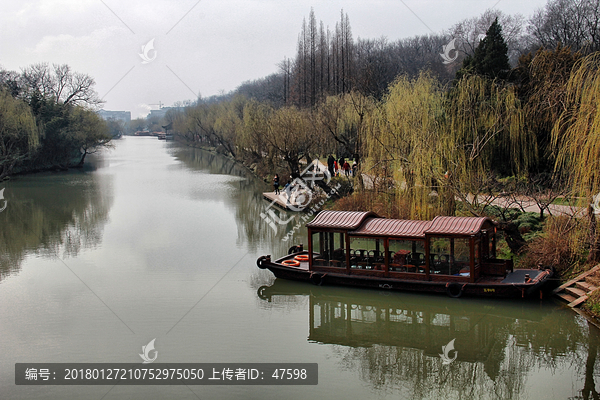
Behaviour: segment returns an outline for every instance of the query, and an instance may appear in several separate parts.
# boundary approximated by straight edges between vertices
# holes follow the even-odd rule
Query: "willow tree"
[[[3,90],[0,90],[0,180],[9,174],[15,165],[29,157],[34,150],[39,146],[39,134],[35,120],[28,105],[24,101],[13,98],[10,94]]]
[[[76,105],[71,111],[69,115],[69,123],[68,127],[65,131],[65,135],[69,140],[73,148],[78,148],[81,155],[78,165],[80,167],[84,165],[85,159],[88,154],[93,154],[104,148],[110,148],[112,137],[109,133],[107,124],[99,115],[92,111]]]
[[[442,162],[446,153],[441,138],[443,130],[440,125],[443,120],[444,93],[438,82],[428,75],[423,74],[413,81],[403,76],[391,85],[387,95],[376,110],[370,117],[373,121],[365,139],[367,152],[366,166],[363,170],[366,174],[373,177],[373,191],[387,193],[394,192],[396,200],[408,204],[408,208],[400,211],[400,217],[426,219],[440,208],[432,193],[436,186],[436,181],[444,175],[445,167]]]
[[[390,89],[388,94],[374,115],[376,125],[367,138],[368,150],[368,173],[383,179],[375,180],[375,190],[384,190],[393,185],[397,200],[406,203],[407,209],[404,217],[427,219],[440,214],[452,215],[455,211],[455,198],[462,200],[473,214],[480,214],[476,206],[477,196],[486,177],[495,172],[505,174],[519,174],[525,172],[537,158],[536,138],[524,128],[524,114],[513,86],[500,85],[479,76],[467,76],[460,80],[448,95],[437,81],[425,73],[414,80],[400,78]]]
[[[365,123],[367,115],[371,112],[374,105],[372,99],[354,91],[349,93],[332,96],[328,96],[316,109],[313,115],[316,127],[321,133],[325,142],[324,153],[334,153],[339,156],[352,157],[356,159],[360,159],[362,150],[361,141],[365,128]]]
[[[525,98],[524,107],[527,115],[526,123],[529,128],[536,136],[540,154],[540,170],[551,172],[555,161],[552,147],[551,132],[556,122],[562,113],[565,100],[567,83],[574,65],[580,57],[580,53],[574,53],[568,48],[559,46],[553,50],[540,49],[534,56],[530,54],[522,56],[519,60],[519,65],[514,71],[521,83],[519,89],[521,98]]]
[[[489,176],[493,174],[505,176],[526,174],[537,161],[537,146],[536,139],[532,132],[526,128],[524,111],[514,86],[502,85],[478,76],[469,76],[460,80],[450,93],[447,105],[446,122],[448,134],[444,136],[447,150],[451,155],[446,163],[447,171],[443,183],[458,197],[463,200],[473,215],[478,213],[478,194],[483,190]]]
[[[214,126],[215,134],[220,144],[226,149],[229,154],[235,158],[237,157],[237,141],[243,128],[244,109],[247,99],[241,95],[236,95],[229,101],[220,103],[216,114]]]
[[[595,212],[599,212],[598,208],[600,187],[600,53],[596,52],[578,61],[575,65],[567,84],[566,106],[564,111],[556,123],[552,132],[553,144],[557,150],[556,171],[568,174],[571,185],[575,193],[584,198],[586,203],[590,205],[588,211],[590,218],[590,238],[591,246],[588,261],[596,261],[600,260],[600,246],[596,231],[596,225]]]
[[[307,162],[311,162],[310,157],[314,155],[320,144],[320,138],[310,122],[309,112],[295,107],[283,107],[273,112],[269,117],[267,121],[267,127],[263,140],[276,156],[284,161],[287,165],[292,176],[296,177],[300,176],[300,159],[305,158]]]
[[[244,106],[243,115],[243,128],[238,138],[238,142],[241,149],[243,149],[246,160],[250,165],[256,165],[258,174],[264,174],[273,173],[273,169],[276,169],[276,156],[265,140],[268,133],[268,122],[274,111],[273,107],[266,103],[258,101],[254,99],[250,99]]]

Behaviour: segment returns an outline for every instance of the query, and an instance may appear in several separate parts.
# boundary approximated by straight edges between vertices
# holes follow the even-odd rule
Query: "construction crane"
[[[160,106],[159,107],[160,110],[163,106],[163,104],[159,99],[159,103],[158,104],[154,103],[156,104],[149,104],[149,106],[156,105]]]

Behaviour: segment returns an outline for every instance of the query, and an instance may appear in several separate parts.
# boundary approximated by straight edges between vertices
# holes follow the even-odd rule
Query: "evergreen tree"
[[[507,77],[508,72],[510,68],[508,56],[508,47],[502,35],[502,29],[497,17],[487,31],[484,39],[480,41],[479,45],[472,56],[467,56],[464,61],[462,67],[457,74],[458,79],[462,78],[464,75],[473,74],[485,76],[492,79],[497,78],[503,79]]]

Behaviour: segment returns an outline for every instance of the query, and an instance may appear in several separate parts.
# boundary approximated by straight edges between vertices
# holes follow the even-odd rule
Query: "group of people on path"
[[[327,160],[328,168],[331,176],[338,176],[344,173],[347,177],[351,175],[354,176],[356,172],[357,167],[356,160],[351,167],[350,164],[343,156],[338,161],[330,154]],[[276,173],[273,179],[273,184],[275,196],[281,194],[280,185],[281,184],[279,175]],[[289,192],[291,185],[291,181],[289,181],[284,185],[284,190],[289,196]]]
[[[334,155],[329,155],[327,161],[329,173],[333,176],[337,176],[343,173],[347,176],[354,175],[356,171],[356,160],[351,167],[350,164],[343,156],[338,161],[332,156]]]

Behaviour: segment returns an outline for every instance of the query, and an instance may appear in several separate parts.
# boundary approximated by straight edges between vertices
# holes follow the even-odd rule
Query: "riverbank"
[[[549,205],[544,216],[539,206],[533,200],[523,197],[510,199],[498,197],[490,201],[483,215],[486,215],[498,221],[507,220],[515,224],[516,230],[522,238],[525,246],[517,253],[512,252],[504,239],[499,244],[499,253],[505,258],[513,258],[518,266],[524,268],[533,268],[540,264],[555,267],[563,282],[571,278],[574,274],[583,272],[589,269],[586,263],[587,250],[583,239],[588,228],[585,218],[581,219],[581,209],[570,205]],[[358,177],[340,178],[357,188],[357,192],[343,197],[337,200],[329,199],[323,209],[362,211],[373,211],[384,217],[410,219],[410,205],[406,199],[399,198],[377,189],[376,183],[371,178],[370,185],[364,184],[364,174],[362,183]],[[248,164],[215,147],[202,146],[197,143],[186,145],[223,156],[235,162],[267,184],[271,184],[272,172],[260,174],[257,164]],[[600,296],[591,296],[582,307],[592,318],[600,318]],[[457,202],[457,215],[469,215],[469,210]],[[279,175],[284,176],[289,173],[284,172]],[[324,163],[320,167],[325,168]]]
[[[581,308],[586,315],[584,315],[590,322],[600,329],[600,291],[596,291],[590,295],[587,301],[585,301]],[[600,273],[595,273],[590,276],[588,276],[588,280],[593,282],[596,287],[600,287]]]
[[[268,172],[266,168],[260,166],[258,162],[253,161],[249,162],[245,160],[235,157],[222,146],[214,147],[216,146],[206,146],[199,142],[193,142],[182,140],[176,140],[176,142],[188,147],[205,151],[230,159],[240,166],[244,168],[258,178],[268,184],[270,184],[272,177],[276,172]]]
[[[458,300],[443,296],[424,295],[299,284],[278,279],[254,266],[258,254],[286,254],[291,244],[283,241],[288,229],[273,230],[259,217],[267,205],[260,194],[264,184],[229,159],[201,150],[169,144],[150,138],[132,138],[99,155],[97,171],[83,174],[71,172],[40,177],[31,176],[11,182],[8,208],[0,214],[0,255],[13,264],[0,280],[0,317],[9,323],[0,324],[0,343],[5,361],[0,367],[0,384],[4,397],[16,400],[38,398],[56,399],[102,397],[109,388],[89,385],[51,386],[14,385],[14,363],[52,361],[91,363],[109,363],[126,357],[134,362],[143,346],[156,337],[157,362],[190,363],[209,359],[215,362],[270,363],[285,360],[319,364],[319,386],[274,385],[265,400],[283,398],[379,398],[383,400],[409,397],[429,399],[461,396],[466,390],[478,399],[523,398],[533,393],[540,398],[567,398],[583,390],[591,371],[597,370],[597,351],[587,343],[597,343],[600,335],[574,313],[552,301],[531,302],[478,299]],[[109,393],[118,398],[170,398],[186,396],[185,386],[117,386]],[[199,396],[212,398],[265,397],[264,386],[192,386]],[[438,352],[453,338],[457,357],[451,365],[443,364]],[[298,230],[293,239],[308,244],[305,229]],[[295,213],[294,225],[306,214]],[[429,371],[423,382],[423,369]]]

